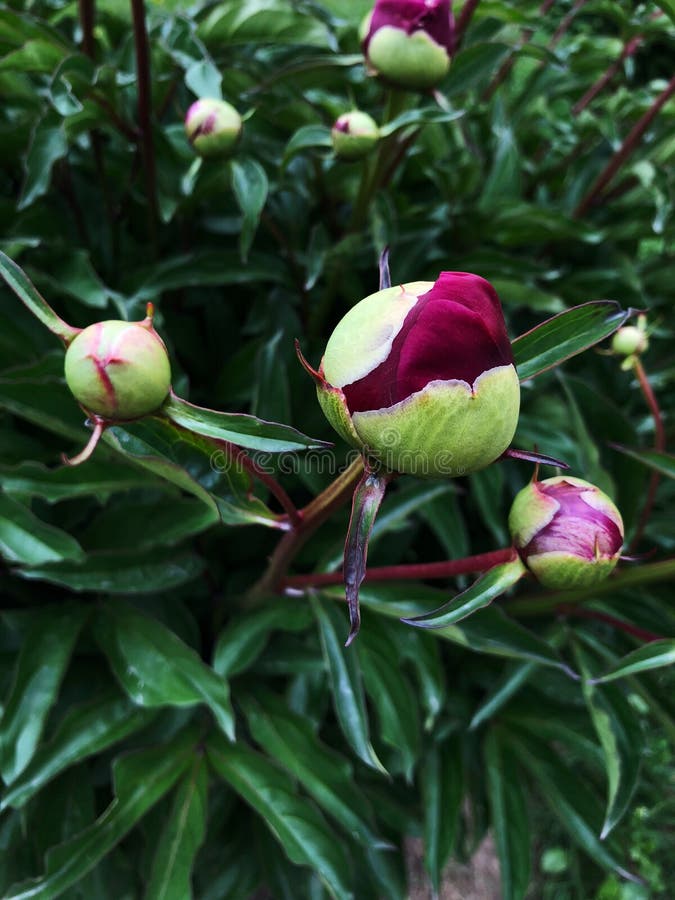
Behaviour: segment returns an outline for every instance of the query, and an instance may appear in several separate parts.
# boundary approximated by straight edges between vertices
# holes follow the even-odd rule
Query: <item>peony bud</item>
[[[579,588],[594,585],[607,577],[614,568],[620,556],[624,533],[622,518],[617,508],[607,496],[595,486],[583,480],[567,476],[560,476],[528,484],[516,496],[509,517],[509,526],[515,544],[524,562],[544,587],[555,589]]]
[[[388,82],[405,88],[424,90],[436,87],[448,72],[453,48],[453,23],[450,0],[376,0],[363,43],[363,49],[368,65]]]
[[[328,343],[319,372],[314,372],[320,403],[331,424],[345,439],[382,462],[387,469],[416,475],[455,476],[481,469],[499,457],[510,444],[518,421],[520,389],[498,295],[486,280],[470,273],[442,272],[436,282],[417,282],[381,290],[356,304],[337,325]]]
[[[621,328],[614,334],[611,345],[612,351],[617,354],[627,357],[642,354],[648,347],[648,338],[645,329],[638,326],[626,326]]]
[[[150,318],[142,322],[106,321],[94,324],[81,331],[68,347],[65,359],[65,375],[67,383],[74,396],[86,411],[99,417],[115,421],[134,419],[153,412],[161,406],[170,391],[171,379],[170,365],[165,345],[152,326]]]
[[[379,130],[377,124],[368,114],[358,111],[354,111],[340,115],[331,131],[331,135],[334,151],[337,157],[347,160],[357,160],[367,155],[379,140]]]
[[[205,157],[216,157],[226,155],[233,149],[240,136],[242,128],[242,120],[236,109],[228,103],[218,99],[200,99],[193,103],[188,110],[185,120],[185,129],[188,139],[198,154]]]

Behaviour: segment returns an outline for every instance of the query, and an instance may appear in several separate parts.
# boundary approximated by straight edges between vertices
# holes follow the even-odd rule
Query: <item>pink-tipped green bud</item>
[[[236,109],[227,102],[216,99],[200,99],[193,103],[188,110],[185,120],[185,131],[188,139],[198,154],[204,157],[214,157],[225,156],[231,152],[239,139],[242,128],[242,119]]]
[[[617,354],[626,357],[639,355],[647,350],[648,346],[648,337],[645,329],[638,326],[624,326],[615,333],[612,340],[611,347],[612,351]]]
[[[509,446],[518,422],[520,389],[499,299],[493,287],[485,279],[469,273],[442,272],[436,282],[416,282],[381,290],[356,304],[338,324],[328,342],[319,372],[315,373],[320,403],[329,421],[345,439],[382,462],[387,469],[421,476],[452,477],[481,469],[496,460]]]
[[[130,322],[113,320],[96,323],[82,330],[67,349],[65,360],[65,375],[67,383],[74,396],[87,412],[108,420],[119,421],[135,419],[156,411],[163,403],[170,391],[171,375],[169,360],[165,345],[152,326],[150,318],[142,322]]]
[[[331,131],[332,144],[336,156],[342,159],[350,161],[361,159],[371,151],[379,140],[379,129],[375,121],[368,114],[358,111],[353,111],[343,114],[337,119]]]
[[[454,39],[454,28],[450,0],[377,0],[369,20],[363,44],[363,50],[369,67],[388,82],[401,87],[417,90],[424,90],[436,87],[449,71]]]
[[[592,484],[583,480],[567,476],[560,476],[530,483],[516,495],[509,517],[509,526],[514,542],[524,563],[544,587],[551,589],[571,589],[591,586],[605,579],[615,567],[620,555],[623,542],[624,530],[621,514],[609,497]]]

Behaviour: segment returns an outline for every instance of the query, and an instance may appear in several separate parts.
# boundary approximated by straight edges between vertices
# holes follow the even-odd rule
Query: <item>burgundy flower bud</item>
[[[469,273],[442,272],[436,282],[416,282],[379,291],[354,306],[338,324],[328,342],[319,372],[315,373],[320,401],[328,420],[344,438],[382,461],[388,469],[417,475],[454,476],[480,469],[497,459],[510,444],[518,421],[520,390],[500,303],[494,288],[483,278]]]
[[[347,160],[358,160],[368,154],[376,144],[379,139],[379,130],[377,124],[368,114],[356,110],[342,115],[336,120],[331,132],[331,136],[334,150],[337,157]]]
[[[453,47],[454,29],[450,0],[376,0],[363,43],[363,49],[368,65],[387,81],[405,88],[423,90],[435,87],[448,72]]]
[[[65,375],[67,383],[74,396],[87,412],[108,420],[116,421],[133,419],[152,413],[160,407],[170,391],[171,377],[170,365],[165,345],[154,329],[150,317],[142,322],[112,321],[97,322],[81,331],[68,347],[65,358]]]
[[[188,110],[185,120],[185,131],[189,141],[200,155],[206,157],[224,156],[231,152],[238,140],[242,129],[242,120],[236,109],[227,102],[216,99],[200,99],[193,103]]]
[[[617,508],[605,494],[589,482],[568,476],[560,476],[529,484],[516,495],[509,517],[509,525],[515,545],[526,565],[544,587],[555,589],[564,589],[591,586],[605,579],[614,568],[620,556],[624,533],[622,518]]]

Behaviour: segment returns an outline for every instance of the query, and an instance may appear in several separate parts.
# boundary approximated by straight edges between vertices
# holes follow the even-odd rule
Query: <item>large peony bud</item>
[[[442,272],[436,282],[416,282],[381,290],[356,304],[338,324],[328,342],[316,380],[320,403],[329,421],[344,438],[380,461],[389,470],[424,476],[456,476],[480,469],[497,459],[509,447],[518,421],[520,389],[498,295],[486,280],[470,273]]]
[[[161,406],[170,391],[171,373],[166,347],[148,319],[142,322],[132,322],[113,320],[96,323],[86,328],[76,336],[68,348],[65,359],[65,375],[67,383],[74,396],[86,411],[102,418],[115,421],[130,420],[153,412]]]
[[[453,23],[450,0],[377,0],[369,21],[368,28],[363,43],[363,49],[368,65],[388,82],[405,88],[424,90],[435,87],[448,72],[453,48]]]
[[[242,120],[236,109],[227,102],[216,99],[199,99],[189,107],[185,120],[185,131],[188,139],[198,153],[205,157],[216,157],[226,155],[232,151],[240,136],[242,128]]]
[[[591,586],[605,579],[614,568],[620,556],[624,533],[622,518],[617,508],[605,494],[592,484],[583,480],[567,476],[560,476],[530,483],[516,495],[509,517],[509,525],[515,545],[526,565],[544,587],[555,589],[565,589]]]

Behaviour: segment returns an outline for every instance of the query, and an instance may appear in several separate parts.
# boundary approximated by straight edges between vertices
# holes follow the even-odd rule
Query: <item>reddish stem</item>
[[[457,52],[461,45],[466,32],[476,9],[479,4],[480,0],[465,0],[455,26],[455,31],[453,53]]]
[[[272,476],[268,474],[255,463],[243,449],[227,441],[216,441],[230,457],[247,472],[267,487],[270,492],[277,500],[288,516],[289,520],[294,527],[302,522],[302,514],[297,508],[281,484]]]
[[[151,243],[155,246],[156,240],[157,205],[156,173],[151,114],[152,104],[150,66],[150,56],[145,16],[144,0],[131,0],[137,73],[138,95],[138,111],[142,153],[146,179],[146,187]]]
[[[654,448],[655,452],[663,452],[666,448],[666,438],[664,425],[659,405],[641,361],[637,357],[634,363],[634,370],[647,404],[653,417],[655,433]],[[646,500],[634,536],[628,549],[629,554],[638,545],[651,515],[660,478],[660,474],[655,471],[651,474]]]
[[[609,625],[616,629],[628,634],[646,643],[664,639],[662,635],[657,634],[628,623],[613,616],[594,610],[572,605],[562,605],[557,608],[557,612],[570,616],[574,616],[599,621]]]
[[[643,116],[636,122],[621,146],[617,151],[578,205],[573,214],[576,219],[584,216],[595,202],[639,144],[644,134],[660,110],[675,92],[675,75]]]
[[[92,59],[94,58],[95,43],[94,40],[94,23],[95,19],[94,10],[94,0],[79,0],[79,15],[82,32],[82,49],[85,54]]]
[[[549,49],[554,49],[560,40],[569,28],[580,9],[585,5],[588,0],[576,0],[570,12],[562,19],[549,44]]]
[[[483,93],[482,99],[487,102],[493,95],[497,89],[508,76],[515,63],[518,51],[528,42],[534,33],[534,28],[523,29],[521,36],[521,41],[519,46],[505,61],[499,69],[493,79]],[[539,16],[542,17],[550,10],[554,3],[554,0],[546,0],[542,4],[539,10]]]
[[[369,568],[365,577],[366,582],[402,580],[444,579],[459,575],[486,571],[513,558],[514,552],[512,547],[502,549],[459,559],[430,563],[386,566]],[[343,576],[341,572],[319,573],[290,576],[283,579],[283,587],[297,589],[342,584]]]

